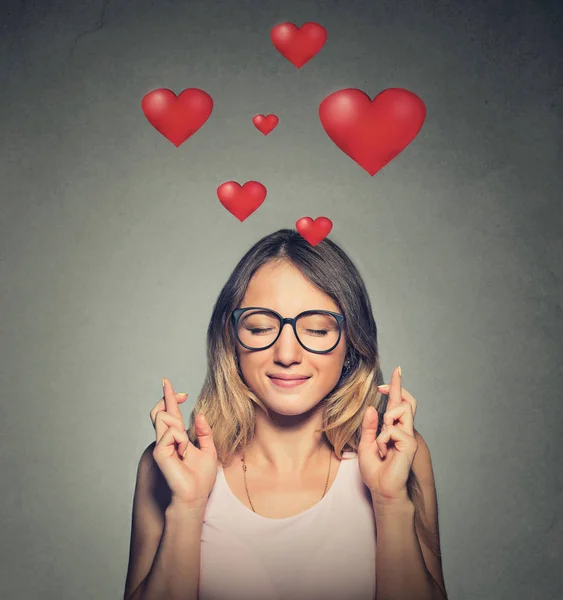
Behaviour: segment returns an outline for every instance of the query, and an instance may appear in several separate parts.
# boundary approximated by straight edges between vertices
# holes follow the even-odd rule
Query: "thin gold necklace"
[[[247,480],[246,476],[247,466],[245,462],[244,452],[241,459],[242,465],[244,478],[245,488],[248,500],[253,511],[256,513],[248,491]],[[329,456],[329,465],[327,477],[323,493],[321,500],[326,494],[330,477],[332,458],[332,450]]]

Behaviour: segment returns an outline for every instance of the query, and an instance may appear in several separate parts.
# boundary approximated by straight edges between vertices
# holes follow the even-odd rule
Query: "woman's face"
[[[274,345],[264,350],[252,351],[245,348],[237,342],[237,352],[241,372],[247,385],[269,409],[281,415],[299,415],[311,410],[336,386],[341,375],[346,349],[344,330],[337,346],[327,354],[315,354],[304,349],[299,343],[291,326],[286,324]],[[292,318],[305,311],[318,309],[341,313],[340,307],[328,296],[307,280],[297,268],[286,263],[279,264],[269,263],[259,269],[252,278],[240,307],[260,307],[272,309],[286,318]],[[291,387],[283,386],[272,377],[279,374],[307,376],[306,380],[301,384]]]

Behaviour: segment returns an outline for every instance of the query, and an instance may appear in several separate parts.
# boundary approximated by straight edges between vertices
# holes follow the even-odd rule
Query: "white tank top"
[[[216,482],[208,500],[202,530],[199,600],[375,600],[375,519],[370,495],[361,478],[356,452],[344,452],[336,477],[326,494],[316,505],[294,516],[278,519],[267,518],[253,512],[240,501],[229,488],[223,470],[219,467]]]

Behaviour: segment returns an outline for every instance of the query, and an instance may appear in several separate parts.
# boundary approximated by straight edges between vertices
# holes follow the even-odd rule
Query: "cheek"
[[[320,379],[324,381],[334,380],[338,380],[341,374],[344,357],[343,355],[341,356],[333,356],[330,360],[324,361],[320,361],[315,365],[315,369]]]
[[[259,377],[259,373],[263,371],[264,359],[256,354],[257,355],[250,354],[239,358],[240,370],[244,377],[247,382],[250,381],[255,380]]]

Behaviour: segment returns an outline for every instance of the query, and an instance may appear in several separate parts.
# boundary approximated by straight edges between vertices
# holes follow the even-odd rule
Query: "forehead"
[[[260,268],[252,277],[241,305],[243,307],[255,306],[273,309],[284,316],[294,316],[303,311],[317,309],[339,312],[340,308],[328,295],[314,285],[295,267],[287,263],[268,263]]]

